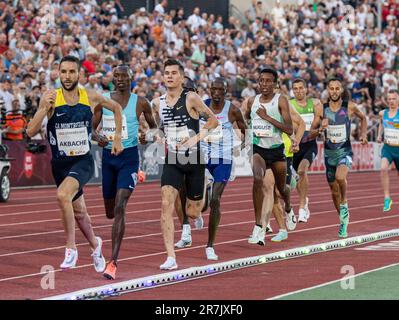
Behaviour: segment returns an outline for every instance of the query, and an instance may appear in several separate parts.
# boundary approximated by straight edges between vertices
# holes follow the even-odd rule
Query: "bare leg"
[[[345,165],[341,165],[339,166],[338,166],[335,177],[336,179],[337,184],[338,182],[340,192],[341,200],[340,204],[346,204],[347,202],[347,175],[349,171],[349,168]]]
[[[286,179],[287,165],[286,161],[281,161],[277,162],[274,162],[271,167],[272,170],[274,175],[275,179],[276,186],[279,192],[285,203],[285,210],[286,212],[290,212],[292,208],[291,206],[290,195],[290,190],[286,185]]]
[[[299,196],[300,200],[299,207],[300,209],[304,209],[308,192],[308,188],[309,184],[308,177],[307,173],[310,165],[308,160],[307,159],[303,159],[300,163],[297,174],[299,175],[299,179],[297,187],[297,189]]]
[[[389,178],[389,168],[390,166],[388,160],[385,158],[383,158],[381,162],[381,181],[383,189],[384,194],[384,198],[390,198]]]
[[[74,215],[76,223],[83,234],[88,241],[90,245],[93,250],[97,247],[98,243],[95,236],[92,226],[90,217],[88,214],[87,209],[85,203],[84,197],[83,195],[73,202]]]
[[[225,188],[226,184],[221,182],[217,182],[215,183],[214,183],[212,195],[210,203],[210,207],[211,207],[209,220],[208,235],[208,242],[207,246],[209,247],[213,247],[216,235],[216,232],[220,222],[221,217],[220,206],[221,197]]]
[[[162,202],[161,225],[163,235],[164,243],[168,256],[175,258],[174,243],[174,223],[173,219],[174,207],[175,201],[178,196],[178,191],[171,186],[164,186],[161,188]]]
[[[261,227],[263,223],[262,218],[262,209],[264,197],[263,180],[266,173],[266,164],[262,157],[258,154],[254,154],[253,159],[253,175],[254,179],[253,186],[253,202],[255,213],[255,223]],[[270,202],[269,205],[270,207]]]
[[[263,202],[262,217],[261,219],[262,223],[262,227],[265,228],[269,222],[273,207],[274,189],[274,176],[272,170],[268,169],[267,169],[263,180],[263,184],[262,188],[264,197]]]
[[[335,181],[331,183],[329,183],[330,188],[332,192],[332,197],[334,204],[335,207],[339,215],[340,211],[341,197],[339,186],[337,182]]]

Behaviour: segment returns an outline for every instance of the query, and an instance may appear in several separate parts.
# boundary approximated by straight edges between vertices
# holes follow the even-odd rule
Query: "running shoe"
[[[199,230],[204,228],[204,220],[201,214],[199,217],[194,220],[194,224],[196,228],[197,229]]]
[[[280,230],[275,237],[271,238],[271,241],[276,242],[280,242],[285,240],[288,239],[288,232],[285,230]]]
[[[306,219],[307,221],[310,217],[310,211],[308,207],[309,201],[308,197],[306,197],[305,207],[304,208],[306,212]]]
[[[344,238],[347,237],[347,227],[349,223],[349,215],[348,204],[342,205],[341,203],[340,208],[340,227],[338,235],[340,238]]]
[[[384,200],[384,204],[383,211],[386,212],[390,211],[392,207],[393,202],[392,202],[391,198],[387,197],[389,198],[385,198]]]
[[[266,245],[265,244],[265,230],[257,225],[256,224],[250,237],[249,236],[248,243],[253,244],[258,244],[262,246]]]
[[[108,263],[107,264],[105,270],[103,274],[104,277],[110,280],[115,280],[116,276],[117,265],[115,261],[113,260]]]
[[[288,230],[290,231],[295,230],[297,223],[296,217],[292,208],[291,211],[288,213],[286,213],[286,225]]]
[[[66,248],[65,251],[65,258],[62,264],[60,265],[61,269],[67,269],[75,267],[78,259],[78,251],[75,249],[70,248]]]
[[[266,234],[270,234],[273,233],[273,230],[271,226],[270,227],[270,222],[269,222],[266,227]]]
[[[188,224],[183,224],[182,231],[181,239],[176,243],[175,242],[175,247],[177,248],[181,248],[190,247],[192,244],[191,230],[191,226]]]
[[[167,259],[164,264],[163,263],[160,267],[161,270],[173,270],[178,268],[178,266],[176,262],[176,259],[172,257],[167,257]]]
[[[102,254],[102,244],[103,242],[101,238],[100,237],[96,237],[98,244],[97,248],[94,250],[91,256],[93,257],[93,264],[96,271],[97,272],[103,272],[105,268],[105,260],[103,255]]]
[[[213,247],[206,247],[206,255],[208,260],[218,260],[218,256],[216,255]]]
[[[301,223],[306,223],[307,221],[307,211],[304,209],[299,209],[298,216],[298,222]]]

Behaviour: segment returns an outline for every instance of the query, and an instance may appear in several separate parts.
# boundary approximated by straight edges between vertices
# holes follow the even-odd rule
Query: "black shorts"
[[[206,164],[187,164],[183,165],[179,164],[164,164],[163,169],[161,180],[161,187],[166,186],[171,186],[177,190],[179,190],[185,185],[186,194],[188,199],[196,201],[203,199],[204,188],[205,170]]]
[[[73,199],[73,201],[77,200],[83,193],[83,188],[90,180],[94,173],[94,161],[92,156],[90,153],[83,156],[72,157],[65,159],[54,159],[51,161],[52,171],[53,176],[57,187],[59,187],[65,179],[67,176],[75,178],[79,184],[79,190]]]
[[[293,168],[297,171],[300,164],[303,159],[309,160],[310,166],[316,157],[318,152],[318,149],[316,140],[311,141],[299,144],[299,148],[300,148],[298,153],[294,153],[293,162]]]
[[[265,162],[267,167],[268,167],[275,162],[279,162],[286,161],[286,157],[284,151],[284,144],[282,144],[282,145],[276,148],[268,149],[263,148],[256,146],[258,145],[253,145],[253,155],[258,154],[262,157]]]

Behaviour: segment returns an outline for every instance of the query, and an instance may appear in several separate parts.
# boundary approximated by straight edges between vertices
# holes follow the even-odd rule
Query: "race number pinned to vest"
[[[90,151],[89,141],[88,136],[88,132],[86,126],[81,128],[73,128],[57,129],[56,132],[58,147],[59,151],[63,152],[67,156],[77,156],[84,155]]]
[[[346,125],[344,124],[340,125],[329,125],[327,128],[327,139],[331,141],[333,143],[341,143],[346,141],[347,139],[346,129]]]
[[[178,127],[174,126],[169,126],[165,128],[166,133],[167,143],[170,148],[174,150],[176,150],[178,145],[184,142],[190,138],[189,131],[187,126]]]
[[[208,143],[217,143],[223,139],[223,132],[222,125],[219,123],[217,127],[208,131],[208,136],[205,137],[204,141]]]
[[[388,128],[384,128],[384,140],[386,144],[390,145],[399,146],[399,131],[398,129]]]
[[[273,137],[273,130],[274,126],[268,122],[262,119],[254,119],[252,123],[253,132],[256,137],[265,138],[269,138]]]
[[[116,129],[115,120],[113,115],[103,115],[102,120],[102,126],[103,124],[102,130],[103,134],[107,137],[108,140],[113,141],[114,139]],[[122,115],[122,135],[121,139],[123,140],[128,139],[127,121],[125,115]]]
[[[305,123],[306,127],[306,129],[304,130],[308,131],[310,130],[312,123],[314,119],[314,114],[312,113],[308,113],[306,114],[301,114],[301,116]]]

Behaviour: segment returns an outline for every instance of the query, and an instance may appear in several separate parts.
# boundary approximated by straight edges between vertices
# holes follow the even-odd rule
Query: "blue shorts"
[[[213,177],[214,178],[214,182],[220,182],[226,184],[229,180],[231,175],[232,167],[232,162],[225,159],[209,159],[207,166],[207,168]]]
[[[381,152],[381,158],[386,158],[390,165],[393,161],[395,164],[395,166],[398,171],[399,171],[399,147],[395,146],[390,146],[386,144],[384,144],[382,149]]]
[[[92,156],[89,152],[88,154],[81,156],[74,157],[70,157],[63,159],[54,159],[51,161],[52,173],[57,187],[59,187],[65,179],[67,176],[75,178],[79,182],[79,190],[73,199],[73,201],[77,200],[83,193],[83,188],[90,180],[94,173],[94,161]]]
[[[103,199],[111,199],[115,198],[118,189],[127,189],[133,191],[137,183],[137,174],[139,167],[139,155],[137,146],[124,149],[122,153],[117,156],[111,154],[111,150],[103,148],[102,167],[102,181]]]
[[[338,150],[330,151],[332,150],[325,151],[325,161],[327,181],[331,183],[335,181],[335,176],[337,167],[341,165],[346,165],[350,170],[352,165],[353,159],[353,153],[351,148],[343,148]]]

